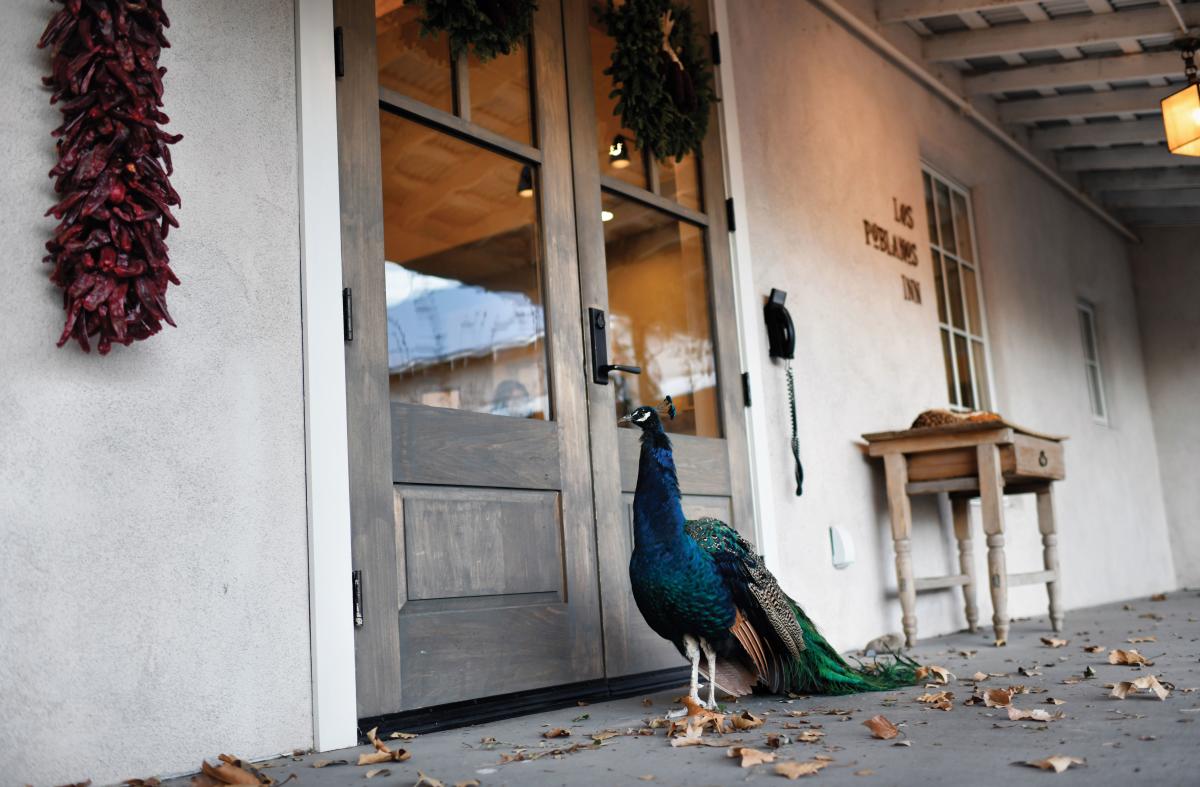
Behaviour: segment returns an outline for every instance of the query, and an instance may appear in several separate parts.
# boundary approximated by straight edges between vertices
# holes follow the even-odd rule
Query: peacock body
[[[692,697],[697,699],[697,673],[702,670],[710,679],[709,704],[714,704],[713,683],[735,696],[749,694],[756,685],[773,692],[841,694],[892,689],[915,682],[915,664],[904,658],[885,666],[853,668],[827,643],[800,607],[784,593],[751,544],[728,525],[714,518],[687,520],[683,513],[671,444],[655,408],[640,407],[624,419],[642,429],[638,478],[634,501],[634,547],[629,568],[633,594],[638,607],[651,629],[674,644],[692,663]],[[708,668],[700,667],[700,655],[704,655]]]

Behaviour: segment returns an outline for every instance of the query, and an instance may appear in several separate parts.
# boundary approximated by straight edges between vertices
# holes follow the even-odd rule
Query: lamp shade
[[[1161,105],[1168,147],[1171,153],[1189,156],[1200,156],[1200,84],[1193,82],[1183,89],[1163,99]]]

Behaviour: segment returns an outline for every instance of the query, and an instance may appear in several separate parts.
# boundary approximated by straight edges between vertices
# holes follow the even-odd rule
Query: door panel
[[[363,568],[367,605],[356,643],[360,717],[602,677],[603,673],[585,400],[577,268],[560,17],[556,3],[541,4],[531,45],[485,64],[448,56],[443,39],[420,39],[413,8],[385,4],[377,21],[374,0],[335,0],[336,22],[343,30],[347,74],[339,82],[339,123],[357,133],[341,138],[345,279],[355,292],[355,339],[347,345],[351,443],[365,447],[352,481],[355,568]]]

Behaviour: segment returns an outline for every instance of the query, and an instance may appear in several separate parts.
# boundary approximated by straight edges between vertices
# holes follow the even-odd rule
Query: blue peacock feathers
[[[757,684],[772,692],[840,694],[893,689],[914,684],[916,663],[898,656],[892,663],[860,667],[851,666],[830,646],[800,607],[783,592],[751,544],[728,525],[711,517],[688,521],[683,514],[671,444],[655,408],[640,407],[624,419],[642,429],[641,450],[633,510],[635,543],[629,569],[634,599],[650,627],[684,653],[687,636],[708,643],[717,653],[717,675],[709,677],[731,694],[746,694]],[[673,418],[674,408],[668,399],[663,408]]]

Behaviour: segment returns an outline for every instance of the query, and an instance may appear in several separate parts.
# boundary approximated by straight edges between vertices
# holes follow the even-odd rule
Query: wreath
[[[609,0],[597,12],[615,43],[610,66],[603,72],[612,78],[614,88],[610,96],[617,99],[614,113],[621,116],[623,126],[634,132],[637,146],[661,160],[673,157],[678,160],[699,149],[707,132],[711,105],[715,100],[710,63],[704,58],[690,7],[671,0]]]
[[[411,0],[413,4],[421,7],[424,13],[420,21],[422,35],[436,36],[442,32],[448,33],[452,55],[457,56],[469,48],[484,62],[497,56],[509,54],[520,46],[530,34],[537,3],[532,0]]]

